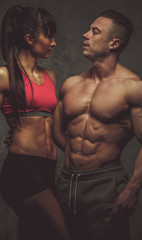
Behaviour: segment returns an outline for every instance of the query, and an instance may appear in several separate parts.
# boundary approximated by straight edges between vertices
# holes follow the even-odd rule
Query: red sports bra
[[[18,111],[18,115],[21,116],[33,116],[37,115],[41,116],[48,116],[48,115],[53,113],[53,111],[56,107],[57,103],[56,92],[55,87],[52,81],[44,70],[42,70],[42,71],[44,78],[44,83],[40,85],[37,84],[31,81],[31,85],[28,78],[24,72],[22,72],[23,77],[25,84],[25,90],[27,106],[25,111],[20,109]],[[12,117],[14,112],[13,106],[11,104],[10,97],[5,97],[3,101],[1,109],[4,115],[6,115],[6,117]],[[32,95],[32,90],[33,88],[33,93]],[[31,87],[32,84],[32,88]]]

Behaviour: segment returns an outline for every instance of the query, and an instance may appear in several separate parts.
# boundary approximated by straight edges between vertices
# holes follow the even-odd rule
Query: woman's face
[[[55,40],[53,36],[50,38],[49,36],[45,36],[45,35],[42,31],[39,35],[37,40],[33,40],[32,46],[32,50],[31,50],[34,57],[39,58],[45,59],[49,57],[52,50],[52,48],[56,46],[56,44]]]

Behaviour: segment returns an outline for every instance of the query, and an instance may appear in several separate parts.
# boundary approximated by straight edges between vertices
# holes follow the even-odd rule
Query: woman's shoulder
[[[9,73],[7,67],[3,66],[4,67],[0,67],[0,91],[8,90],[9,88]]]
[[[50,69],[46,69],[48,68],[42,70],[45,72],[46,72],[49,77],[52,81],[55,86],[56,86],[56,77],[54,72]]]

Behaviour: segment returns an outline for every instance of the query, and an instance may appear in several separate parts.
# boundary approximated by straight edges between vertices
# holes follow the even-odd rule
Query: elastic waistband
[[[51,158],[46,158],[38,156],[31,155],[21,154],[14,153],[9,151],[7,156],[6,160],[12,159],[13,160],[19,160],[17,161],[22,160],[30,160],[28,161],[33,160],[48,161],[50,161],[54,163],[58,162],[56,161],[58,160],[49,159]]]
[[[34,111],[32,112],[20,112],[18,113],[19,117],[22,116],[43,116],[48,117],[52,115],[53,114],[45,111]]]
[[[31,112],[18,112],[17,115],[16,114],[12,112],[13,113],[6,113],[5,111],[4,116],[5,114],[8,119],[16,117],[16,116],[21,117],[25,117],[28,116],[26,117],[30,116],[28,117],[33,116],[38,116],[49,117],[53,114],[45,111],[39,111],[35,112],[37,111],[33,111]]]
[[[125,173],[123,166],[122,167],[121,163],[115,163],[114,165],[102,167],[95,170],[83,171],[73,171],[64,167],[63,168],[61,171],[61,176],[69,180],[71,179],[71,177],[75,178],[76,180],[76,176],[79,176],[79,181],[87,179],[92,179],[103,176],[103,177],[106,176],[111,176],[115,175],[115,176],[121,172]]]

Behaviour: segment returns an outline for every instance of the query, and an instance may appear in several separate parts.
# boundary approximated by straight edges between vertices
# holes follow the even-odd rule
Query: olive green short
[[[82,172],[78,171],[71,171],[65,168],[63,168],[59,177],[57,181],[56,188],[56,194],[64,216],[66,222],[71,235],[74,240],[78,239],[85,240],[130,240],[129,227],[129,215],[127,211],[120,212],[113,216],[112,210],[114,202],[116,198],[125,187],[128,181],[128,177],[121,164],[118,163],[108,167],[99,168],[98,170]]]

